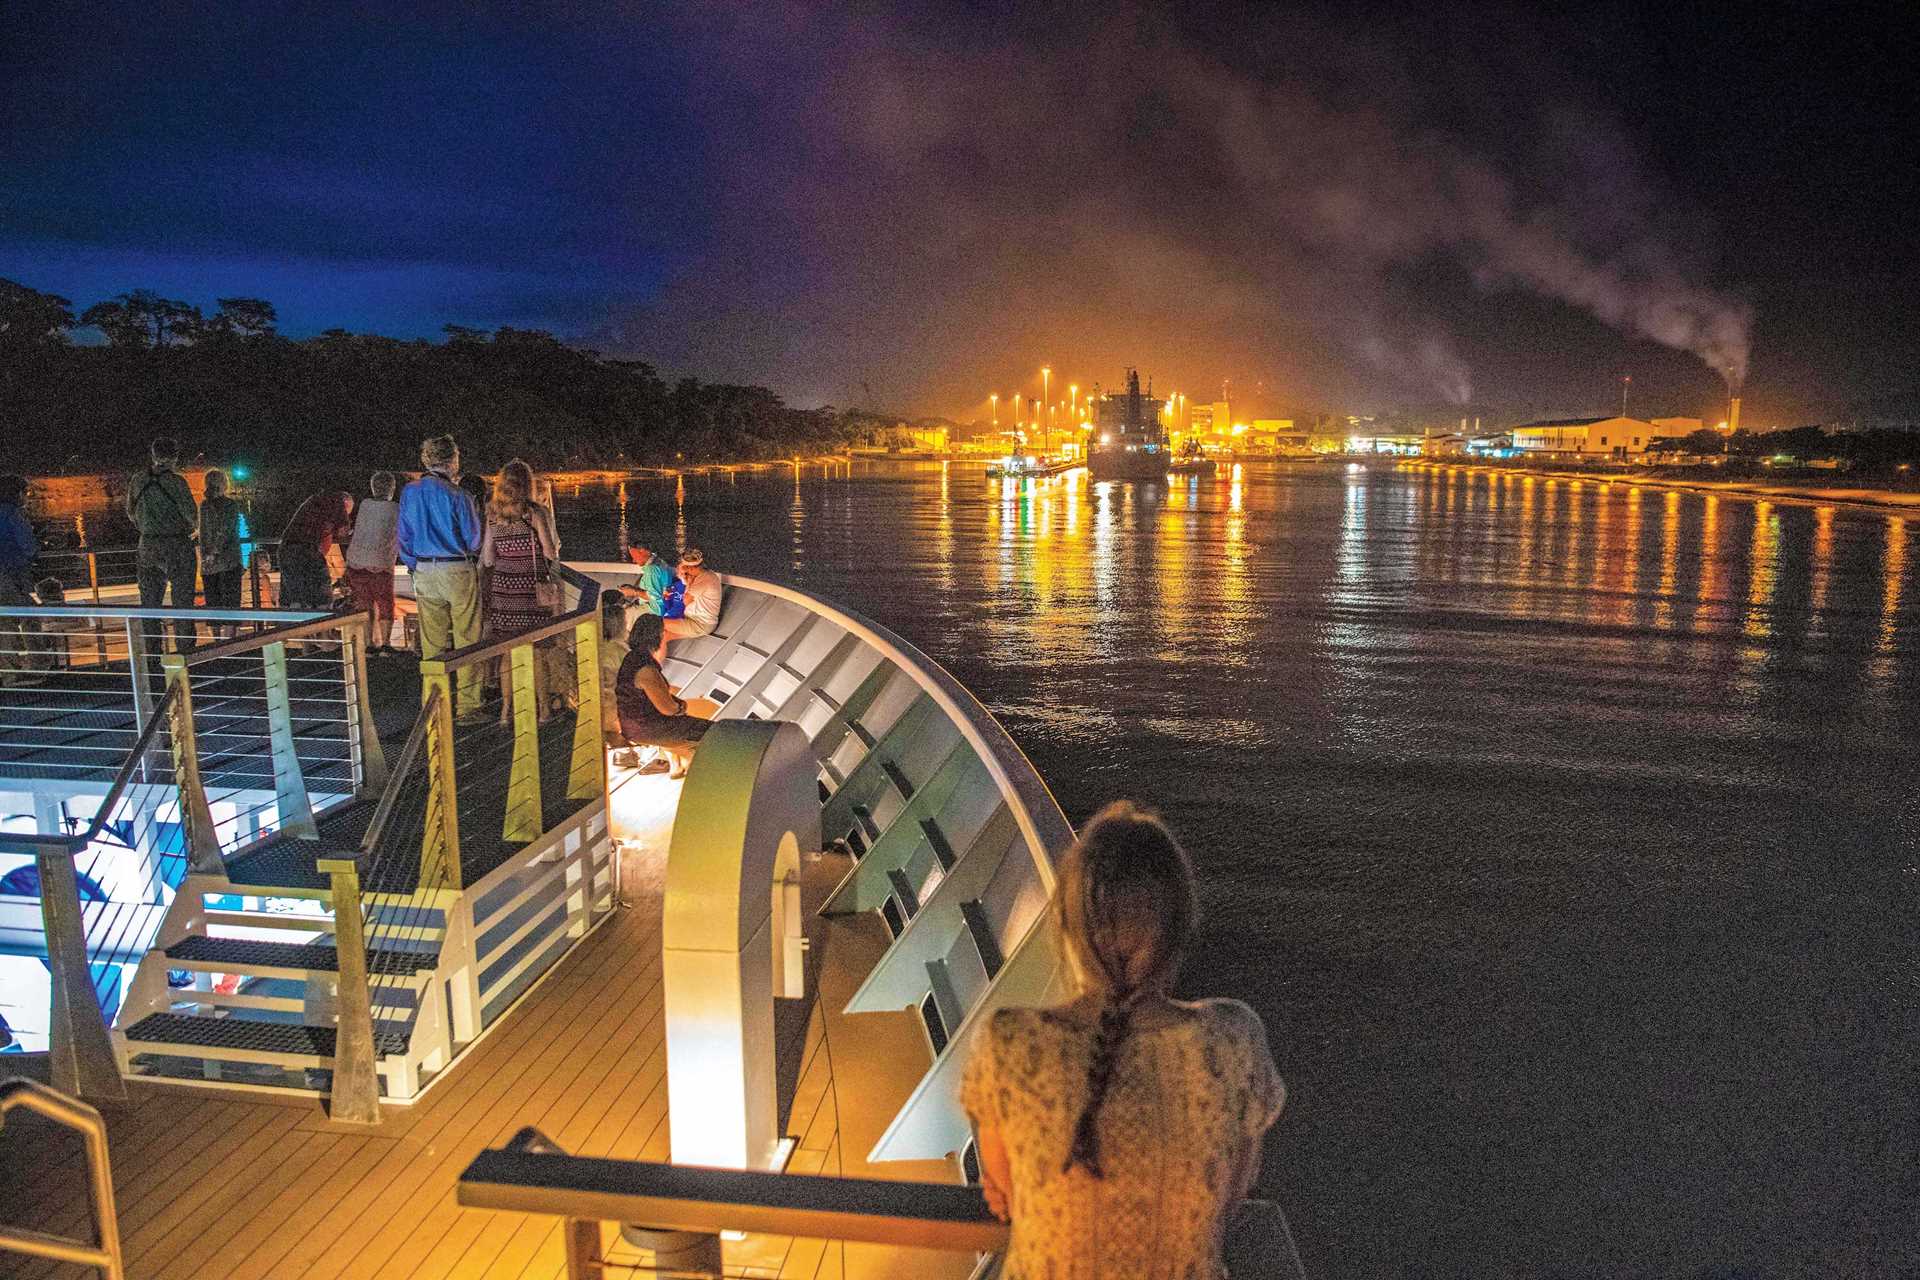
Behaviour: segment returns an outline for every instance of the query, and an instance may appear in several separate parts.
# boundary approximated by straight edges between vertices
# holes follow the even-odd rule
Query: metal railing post
[[[128,618],[125,623],[128,646],[129,676],[132,691],[136,732],[143,732],[153,715],[152,692],[146,678],[148,651],[143,621],[135,618]]]
[[[286,649],[284,641],[274,641],[262,647],[262,655],[269,726],[269,743],[274,769],[279,828],[282,833],[309,840],[317,840],[319,835],[293,736],[293,724]]]
[[[576,719],[567,793],[570,799],[590,799],[604,796],[606,787],[606,752],[602,723],[599,646],[601,622],[597,614],[583,619],[575,627],[576,683]]]
[[[512,699],[514,747],[502,837],[507,841],[532,842],[544,831],[540,769],[534,645],[525,643],[510,651],[510,695]]]
[[[162,656],[170,695],[169,735],[175,785],[189,868],[199,874],[224,874],[224,867],[217,833],[199,771],[197,740],[193,717],[188,669],[184,655],[169,654]]]
[[[50,1062],[52,1082],[57,1089],[85,1098],[124,1103],[128,1094],[115,1057],[106,1022],[93,987],[86,951],[85,925],[73,863],[84,841],[65,847],[40,845],[35,851],[51,989]]]
[[[427,829],[423,832],[420,883],[429,883],[434,841],[438,837],[441,847],[439,856],[446,860],[446,884],[455,889],[465,888],[460,848],[457,783],[454,748],[453,679],[442,660],[434,659],[421,661],[423,698],[430,702],[427,739],[429,791]]]
[[[352,756],[355,794],[362,797],[378,794],[386,785],[388,773],[372,708],[366,661],[367,621],[363,616],[348,620],[343,629],[343,673],[347,686],[348,737]]]
[[[331,1082],[329,1118],[336,1123],[370,1127],[379,1125],[379,1088],[376,1067],[367,953],[361,905],[358,860],[350,858],[319,858],[316,869],[330,877],[337,957],[337,1023]]]

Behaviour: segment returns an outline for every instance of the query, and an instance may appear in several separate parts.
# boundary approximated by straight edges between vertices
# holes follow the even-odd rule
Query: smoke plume
[[[658,305],[617,320],[617,340],[717,374],[768,379],[800,397],[847,403],[864,380],[886,404],[968,413],[1004,378],[1043,358],[1116,377],[1123,362],[1196,386],[1256,369],[1298,403],[1385,391],[1467,403],[1474,387],[1459,335],[1477,314],[1521,293],[1566,305],[1624,333],[1695,355],[1737,388],[1747,367],[1751,308],[1708,283],[1695,237],[1602,114],[1576,108],[1550,65],[1520,90],[1529,119],[1436,121],[1408,85],[1407,50],[1381,37],[1269,11],[1208,7],[1210,44],[1168,17],[1114,5],[1050,8],[1042,21],[1022,8],[919,6],[887,11],[688,0],[669,25],[712,95],[698,106],[714,143],[699,180],[716,185],[723,211]],[[1512,66],[1484,68],[1512,90]]]

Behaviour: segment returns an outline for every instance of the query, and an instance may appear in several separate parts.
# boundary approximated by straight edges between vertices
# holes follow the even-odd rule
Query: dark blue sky
[[[323,5],[5,6],[0,26],[0,275],[88,303],[137,286],[205,305],[233,293],[268,297],[296,337],[330,327],[434,337],[445,323],[537,327],[682,372],[767,383],[803,402],[878,400],[895,407],[966,414],[1050,361],[1087,383],[1135,363],[1169,386],[1207,390],[1226,379],[1274,408],[1377,407],[1445,400],[1543,410],[1594,408],[1632,371],[1646,410],[1713,413],[1727,371],[1751,357],[1748,410],[1784,422],[1920,406],[1908,317],[1920,280],[1910,229],[1920,197],[1906,132],[1915,41],[1911,6],[1704,7],[1601,2],[1562,14],[1512,5],[1063,4],[953,3],[824,6],[659,0],[546,6]]]
[[[333,326],[435,336],[443,323],[510,324],[580,331],[608,307],[654,294],[678,244],[697,236],[698,210],[661,196],[668,187],[686,188],[698,155],[696,132],[675,105],[687,97],[671,49],[601,21],[498,24],[469,18],[405,21],[410,6],[182,6],[124,6],[81,21],[65,6],[9,6],[0,64],[6,113],[0,167],[8,176],[0,210],[0,273],[89,301],[140,284],[196,301],[239,292],[272,298],[295,334]]]

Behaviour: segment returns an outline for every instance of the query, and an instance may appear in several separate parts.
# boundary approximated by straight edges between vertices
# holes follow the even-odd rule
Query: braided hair
[[[1056,902],[1058,923],[1084,987],[1100,996],[1101,1006],[1089,1064],[1086,1097],[1062,1171],[1081,1166],[1096,1178],[1104,1177],[1098,1122],[1132,1026],[1133,1014],[1143,998],[1163,993],[1172,980],[1193,927],[1196,910],[1191,866],[1163,821],[1127,801],[1117,801],[1098,813],[1062,860]]]

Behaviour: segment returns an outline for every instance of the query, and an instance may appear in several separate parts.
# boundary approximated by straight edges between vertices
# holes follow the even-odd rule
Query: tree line
[[[450,324],[441,343],[331,330],[304,340],[280,335],[275,308],[264,298],[220,298],[214,312],[140,288],[94,304],[76,314],[70,300],[0,278],[0,430],[8,439],[9,469],[39,472],[92,470],[131,465],[155,435],[178,435],[186,453],[212,462],[355,463],[398,468],[415,466],[421,437],[453,431],[473,457],[522,457],[541,468],[647,466],[773,458],[835,450],[870,439],[893,419],[852,411],[793,408],[767,388],[664,378],[647,362],[611,358],[565,344],[548,332],[504,327],[489,332]],[[80,329],[98,330],[105,344],[74,342]]]

